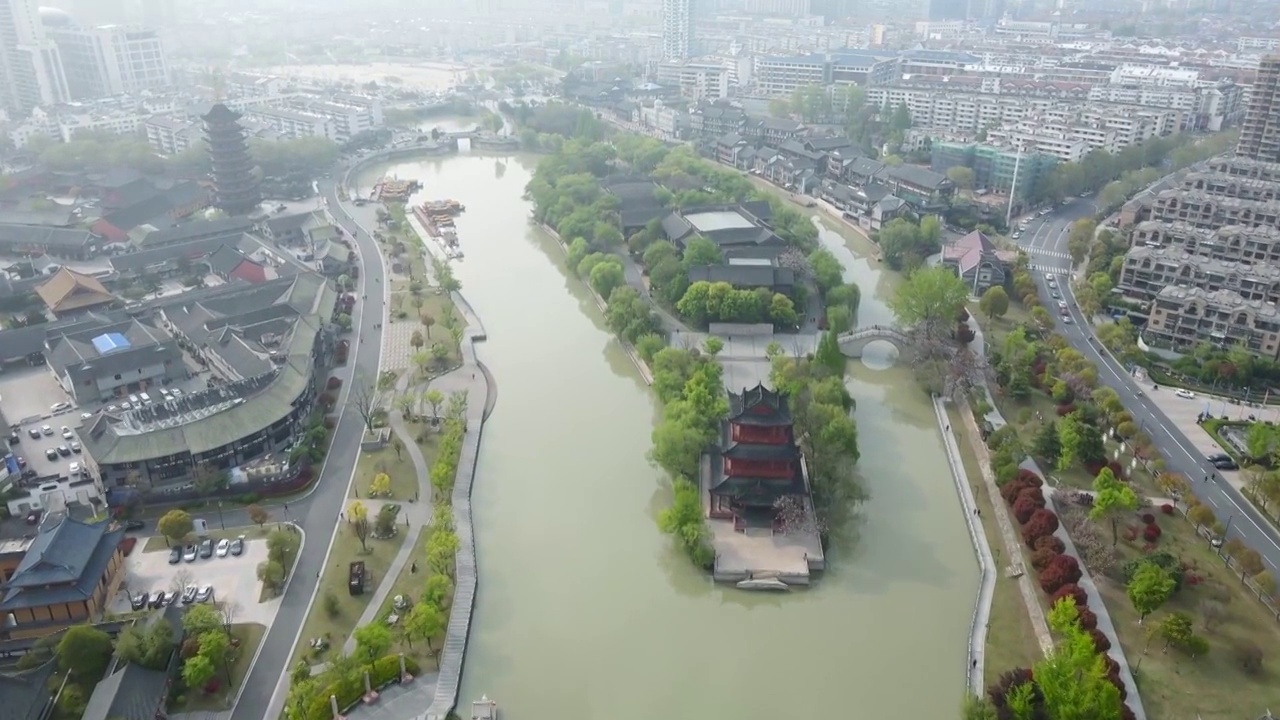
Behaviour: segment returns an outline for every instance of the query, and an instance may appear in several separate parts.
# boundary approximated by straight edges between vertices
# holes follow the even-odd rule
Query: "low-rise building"
[[[95,277],[63,267],[53,274],[48,280],[37,287],[36,292],[49,310],[57,317],[64,317],[107,307],[117,302],[117,298]]]
[[[39,637],[51,634],[74,624],[98,621],[122,577],[124,561],[120,543],[124,536],[123,529],[110,530],[110,521],[86,522],[74,519],[61,511],[47,514],[12,574],[0,586],[0,613],[9,621],[0,625],[0,636],[6,639]]]
[[[80,405],[124,398],[131,394],[166,385],[172,381],[187,378],[190,374],[184,363],[181,351],[171,334],[148,318],[134,318],[77,331],[51,335],[48,340],[47,364],[60,384]]]
[[[1016,255],[1015,251],[1003,251],[996,247],[990,238],[980,231],[973,231],[943,248],[943,264],[953,269],[964,282],[973,296],[979,296],[990,287],[1003,287],[1007,285],[1012,275],[1011,268]]]

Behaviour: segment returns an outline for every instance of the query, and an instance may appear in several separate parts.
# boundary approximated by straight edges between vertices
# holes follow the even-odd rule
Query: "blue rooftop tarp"
[[[106,333],[93,338],[92,342],[95,348],[100,355],[105,355],[114,352],[130,348],[130,342],[122,333]]]

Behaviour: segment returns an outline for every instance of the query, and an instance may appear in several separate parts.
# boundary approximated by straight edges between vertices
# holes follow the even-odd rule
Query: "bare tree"
[[[373,421],[379,408],[379,394],[373,379],[359,373],[353,379],[353,383],[349,393],[350,401],[361,417],[364,422],[366,431],[373,432]]]
[[[170,589],[176,593],[181,594],[187,586],[192,585],[194,578],[191,572],[187,568],[183,568],[175,572],[170,583]]]
[[[221,603],[219,607],[223,621],[224,627],[229,636],[231,632],[231,628],[234,623],[236,618],[240,615],[243,609],[242,605],[236,601],[232,600]]]

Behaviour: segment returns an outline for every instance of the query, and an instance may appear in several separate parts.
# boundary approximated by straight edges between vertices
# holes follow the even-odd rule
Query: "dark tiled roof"
[[[217,236],[231,236],[249,232],[253,226],[253,221],[243,217],[229,217],[212,220],[196,220],[162,230],[157,230],[148,234],[141,244],[152,247]]]
[[[752,388],[746,388],[740,393],[728,392],[729,408],[728,419],[739,424],[768,426],[791,425],[792,421],[787,400],[785,396],[760,384]]]
[[[12,224],[0,224],[0,243],[21,245],[26,244],[76,250],[81,250],[97,241],[97,237],[89,232],[81,230]]]
[[[168,682],[168,672],[148,669],[132,663],[127,663],[117,669],[96,685],[80,720],[154,720],[163,708]]]
[[[901,165],[894,167],[889,167],[886,171],[887,175],[897,180],[917,186],[935,190],[950,182],[946,176],[928,169],[912,165]]]
[[[751,265],[692,266],[688,272],[690,282],[706,281],[714,283],[725,282],[740,288],[781,288],[794,286],[795,282],[794,272],[790,269],[771,266]]]
[[[9,581],[5,585],[6,592],[0,604],[0,611],[80,601],[90,597],[109,564],[123,534],[123,530],[107,531],[108,521],[91,524],[58,514],[52,514],[43,522],[36,537]]]
[[[39,667],[16,673],[0,673],[0,698],[4,698],[0,705],[0,720],[40,720],[48,704],[52,702],[52,694],[46,686],[56,669],[57,661],[52,659]]]

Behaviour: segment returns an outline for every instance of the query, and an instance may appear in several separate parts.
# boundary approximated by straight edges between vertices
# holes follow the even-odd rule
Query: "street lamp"
[[[222,510],[222,505],[220,499],[217,502],[217,507],[221,529],[225,531],[225,522]]]

